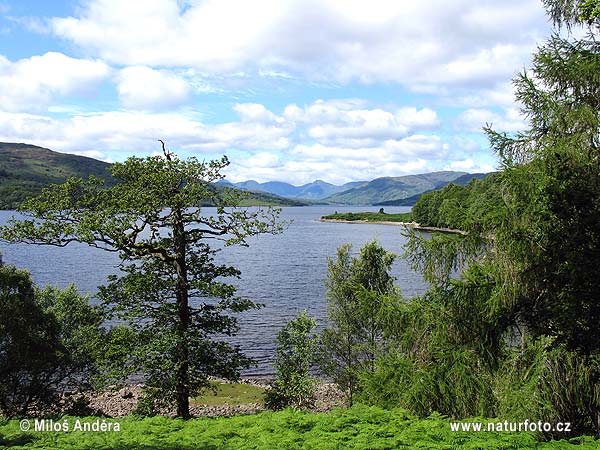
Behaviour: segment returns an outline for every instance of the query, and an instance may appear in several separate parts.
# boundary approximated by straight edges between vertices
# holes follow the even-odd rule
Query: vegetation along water
[[[224,419],[191,419],[190,397],[207,393],[213,376],[236,380],[252,362],[235,339],[250,341],[242,318],[251,321],[270,310],[261,309],[253,292],[241,293],[239,256],[249,244],[257,249],[245,270],[269,291],[276,308],[291,301],[275,286],[261,250],[279,251],[278,235],[294,229],[278,209],[234,209],[241,192],[216,186],[229,160],[180,159],[163,147],[163,155],[130,159],[110,166],[114,183],[104,187],[100,178],[70,179],[22,203],[21,215],[0,227],[0,236],[13,247],[32,243],[62,246],[74,242],[106,251],[109,278],[92,304],[74,288],[58,289],[37,287],[28,272],[5,263],[0,265],[0,330],[2,334],[0,357],[0,444],[30,448],[225,448],[598,448],[600,435],[600,173],[600,53],[598,46],[599,0],[562,1],[548,0],[543,2],[556,26],[587,28],[588,34],[555,34],[534,53],[532,67],[514,79],[515,92],[529,126],[512,135],[485,128],[501,169],[493,176],[421,195],[410,215],[422,225],[459,229],[464,233],[442,234],[368,224],[354,225],[307,221],[294,253],[285,248],[285,268],[304,289],[315,283],[315,260],[326,291],[285,312],[287,323],[272,332],[275,376],[264,405],[278,411]],[[86,391],[125,381],[132,374],[142,377],[142,395],[132,416],[110,423],[124,434],[84,434],[64,430],[91,412],[84,396],[61,396],[64,390]],[[319,373],[327,376],[341,391],[347,407],[323,414],[312,412]],[[408,265],[422,276],[426,286],[395,277],[397,264]],[[328,233],[335,251],[324,256],[313,243]],[[50,431],[32,430],[28,417],[45,416]],[[360,233],[359,245],[340,243],[346,231]],[[87,417],[82,421],[98,428],[112,419]],[[505,424],[540,424],[512,432]],[[391,229],[392,247],[377,237]],[[316,302],[323,323],[319,329],[313,315]],[[68,254],[56,253],[53,261],[62,263]],[[218,259],[232,248],[232,260]],[[176,418],[156,417],[170,410]],[[198,207],[213,205],[207,216]],[[475,423],[490,431],[476,432]]]

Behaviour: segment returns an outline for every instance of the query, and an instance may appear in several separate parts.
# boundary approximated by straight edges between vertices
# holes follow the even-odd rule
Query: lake
[[[264,235],[251,238],[249,247],[228,247],[219,253],[220,261],[235,266],[242,271],[242,279],[234,281],[239,294],[265,306],[261,309],[240,313],[240,332],[232,341],[240,345],[246,354],[257,360],[258,366],[245,372],[244,376],[268,376],[273,373],[272,364],[275,352],[275,337],[280,327],[304,309],[318,321],[320,329],[326,323],[326,305],[324,281],[326,277],[327,259],[335,257],[337,248],[346,243],[351,243],[355,254],[367,241],[376,240],[387,250],[399,255],[406,240],[401,233],[402,227],[389,225],[330,223],[316,221],[322,216],[333,212],[378,211],[378,207],[311,206],[309,207],[282,207],[281,219],[293,222],[281,235]],[[10,245],[0,242],[0,249],[4,262],[29,270],[35,283],[39,285],[51,284],[63,287],[75,282],[80,292],[94,295],[98,286],[104,284],[108,275],[118,273],[119,257],[115,254],[75,243],[64,248],[21,244]],[[405,261],[398,257],[393,266],[393,273],[404,296],[408,298],[423,293],[427,287],[420,274],[412,272]],[[5,223],[15,212],[0,210],[0,224]],[[408,212],[410,207],[385,207],[387,213]],[[207,214],[214,209],[204,208]]]

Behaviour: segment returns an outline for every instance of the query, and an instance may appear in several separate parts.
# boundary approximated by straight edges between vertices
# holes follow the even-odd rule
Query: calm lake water
[[[329,223],[315,221],[322,216],[333,212],[360,211],[378,211],[379,207],[312,206],[312,207],[284,207],[280,218],[293,221],[283,234],[258,236],[249,240],[250,247],[225,248],[219,255],[222,262],[233,265],[242,271],[242,278],[235,281],[239,294],[265,306],[259,310],[240,314],[240,333],[232,340],[258,362],[258,366],[246,372],[244,376],[267,376],[273,374],[272,363],[275,351],[275,337],[280,327],[304,309],[318,320],[319,327],[323,327],[326,320],[325,279],[328,258],[335,257],[338,246],[351,242],[355,253],[367,242],[376,240],[389,251],[401,255],[405,240],[399,226]],[[10,245],[0,242],[0,249],[4,262],[29,270],[35,283],[39,285],[51,284],[63,287],[75,282],[80,292],[94,295],[109,275],[118,273],[119,257],[115,254],[73,243],[63,248],[20,244]],[[408,298],[423,293],[427,287],[420,275],[411,271],[404,260],[398,258],[393,267],[393,273],[404,296]],[[408,212],[409,207],[385,207],[387,213]],[[4,223],[15,213],[8,211],[0,211],[0,224]],[[205,208],[206,213],[210,214],[211,208]]]

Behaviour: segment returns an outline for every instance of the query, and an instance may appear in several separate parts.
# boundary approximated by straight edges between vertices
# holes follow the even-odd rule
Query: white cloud
[[[474,139],[462,136],[454,136],[452,140],[452,145],[458,149],[463,151],[467,153],[474,153],[482,151],[481,143]]]
[[[241,119],[232,122],[209,124],[175,113],[155,113],[139,111],[102,112],[91,114],[74,113],[70,118],[59,119],[41,115],[0,112],[0,141],[29,142],[62,151],[118,160],[132,153],[150,154],[158,148],[157,139],[164,139],[172,149],[209,158],[228,153],[234,163],[228,173],[236,181],[252,178],[260,181],[279,180],[297,183],[306,183],[318,178],[334,182],[343,182],[442,169],[452,161],[464,160],[462,152],[474,143],[468,140],[455,151],[441,136],[431,133],[440,125],[436,111],[409,107],[387,110],[379,108],[369,109],[365,101],[354,100],[317,101],[302,108],[288,104],[280,115],[257,103],[239,103],[232,107]],[[478,154],[469,157],[476,168]],[[459,163],[460,168],[468,163]]]
[[[305,133],[311,138],[319,142],[337,146],[345,146],[353,148],[378,146],[381,141],[392,139],[401,139],[418,130],[436,129],[440,124],[436,112],[427,108],[418,110],[413,107],[405,107],[392,112],[379,108],[367,109],[365,101],[353,99],[350,100],[336,100],[328,101],[318,100],[303,108],[293,105],[289,105],[284,109],[283,116],[286,120],[305,127]]]
[[[108,112],[84,115],[76,115],[68,119],[57,119],[40,115],[0,112],[0,140],[9,142],[22,141],[34,142],[61,151],[115,151],[125,153],[151,151],[156,145],[157,139],[163,139],[169,143],[171,147],[209,153],[222,153],[232,148],[255,149],[277,149],[286,148],[289,144],[287,137],[289,131],[284,128],[237,122],[209,125],[172,113],[114,112]]]
[[[513,108],[506,108],[502,114],[486,109],[469,109],[461,113],[456,120],[456,127],[460,130],[477,133],[481,132],[483,127],[487,124],[492,126],[492,128],[498,131],[512,132],[524,130],[527,126],[527,122],[517,109]]]
[[[142,4],[117,0],[87,0],[76,17],[53,18],[50,23],[55,34],[114,64],[192,67],[211,72],[255,71],[264,75],[283,74],[287,77],[302,76],[315,80],[358,81],[366,83],[395,82],[422,89],[431,89],[443,84],[493,90],[527,63],[538,38],[546,34],[549,27],[539,0],[508,0],[494,4],[469,0],[433,0],[424,3],[381,0],[285,0],[277,1],[211,0],[188,2],[173,0],[149,0]]]
[[[497,170],[495,167],[489,164],[476,162],[469,158],[470,159],[459,160],[451,162],[446,168],[447,170],[460,171],[466,171],[472,173],[488,173]]]
[[[144,66],[132,66],[121,70],[117,78],[118,84],[117,88],[120,101],[125,107],[134,109],[149,110],[167,109],[171,107],[177,106],[187,101],[190,95],[191,89],[188,83],[182,78],[178,76],[164,71],[160,71]]]
[[[233,106],[233,110],[238,113],[243,122],[254,122],[267,124],[280,123],[284,122],[284,119],[278,117],[273,113],[267,109],[264,105],[255,103],[244,103],[242,104],[238,103]]]
[[[5,111],[42,111],[57,97],[66,97],[76,95],[88,96],[93,93],[98,84],[109,75],[110,69],[106,64],[98,60],[78,59],[69,57],[61,53],[49,52],[41,56],[34,56],[13,62],[0,54],[0,104]]]

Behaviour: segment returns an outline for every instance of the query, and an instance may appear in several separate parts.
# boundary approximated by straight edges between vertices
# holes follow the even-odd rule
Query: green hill
[[[0,209],[14,209],[25,199],[39,194],[42,188],[55,183],[61,183],[70,177],[78,177],[87,178],[90,174],[104,179],[110,183],[111,179],[108,163],[86,157],[55,152],[45,148],[21,143],[0,143]]]
[[[467,174],[464,172],[442,171],[425,174],[378,178],[370,182],[334,195],[328,197],[324,200],[329,203],[356,205],[365,205],[378,203],[406,198],[442,187],[458,178]]]
[[[409,197],[397,199],[378,202],[373,205],[380,206],[414,206],[422,195],[428,192],[432,192],[434,190],[429,190],[424,192],[413,195]],[[483,179],[490,175],[490,173],[478,173],[470,174],[470,173],[461,176],[450,182],[457,185],[463,186],[467,185],[471,180],[476,179]]]
[[[110,164],[87,157],[55,152],[46,148],[20,143],[0,143],[0,209],[16,209],[23,200],[39,194],[43,188],[51,184],[61,183],[71,177],[87,178],[92,175],[105,179],[109,186],[113,183],[109,170]],[[244,205],[261,205],[302,206],[308,204],[302,201],[286,199],[276,195],[260,192],[250,192],[244,200]]]

